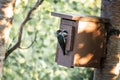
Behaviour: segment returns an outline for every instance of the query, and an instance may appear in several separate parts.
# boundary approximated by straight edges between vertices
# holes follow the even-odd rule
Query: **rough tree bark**
[[[107,46],[107,56],[103,64],[105,66],[101,69],[95,69],[94,76],[94,80],[120,80],[120,0],[102,0],[101,16],[110,19],[110,24],[112,25],[107,27],[109,27],[109,31],[113,29],[117,31],[114,31],[115,34],[118,34],[116,35],[111,35],[109,38]]]
[[[2,73],[3,61],[5,57],[6,50],[6,46],[5,48],[7,40],[9,36],[9,32],[12,26],[13,14],[13,12],[15,0],[0,0],[0,78],[2,75]]]

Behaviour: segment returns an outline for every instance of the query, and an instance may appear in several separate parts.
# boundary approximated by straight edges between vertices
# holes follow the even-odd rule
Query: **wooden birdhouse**
[[[56,13],[52,12],[52,16],[60,17],[61,21],[60,24],[60,29],[57,31],[57,35],[58,43],[56,54],[56,62],[60,65],[66,66],[69,67],[79,66],[82,67],[90,67],[99,68],[101,65],[101,59],[105,57],[106,43],[106,36],[105,23],[107,23],[107,19],[101,18],[102,17],[86,16],[74,14],[70,14]]]

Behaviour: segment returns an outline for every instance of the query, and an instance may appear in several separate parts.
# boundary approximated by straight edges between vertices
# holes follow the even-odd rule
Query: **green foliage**
[[[59,19],[51,16],[51,12],[56,12],[75,13],[81,14],[94,15],[99,16],[100,12],[100,0],[45,0],[41,6],[37,9],[31,17],[33,18],[27,23],[25,27],[21,45],[22,47],[26,47],[30,45],[31,41],[34,39],[35,31],[38,31],[37,38],[35,43],[31,48],[27,49],[18,49],[13,52],[8,58],[6,62],[5,60],[4,67],[3,77],[2,80],[92,80],[93,74],[93,69],[87,68],[70,68],[62,67],[56,64],[55,61],[55,57],[56,47],[57,41],[55,35],[56,30],[59,28]],[[9,45],[9,44],[14,45],[17,40],[18,30],[21,23],[24,19],[27,13],[31,8],[34,4],[36,0],[17,0],[16,4],[15,13],[12,30],[11,31],[9,41],[8,47]]]

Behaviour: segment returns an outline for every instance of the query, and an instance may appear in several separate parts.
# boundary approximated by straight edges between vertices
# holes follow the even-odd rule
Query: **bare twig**
[[[34,39],[30,45],[28,47],[24,48],[20,46],[18,47],[21,49],[27,49],[31,47],[36,41],[38,31],[36,31]]]
[[[20,47],[21,40],[23,31],[23,29],[25,25],[30,19],[31,15],[33,12],[34,11],[41,5],[44,0],[37,0],[36,4],[34,5],[32,9],[31,8],[27,15],[25,19],[20,26],[19,35],[18,36],[18,40],[16,44],[6,52],[5,57],[5,61],[9,55],[16,49],[19,47]]]

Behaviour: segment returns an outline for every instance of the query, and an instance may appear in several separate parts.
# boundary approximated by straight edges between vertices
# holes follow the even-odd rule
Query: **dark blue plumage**
[[[58,30],[57,32],[57,36],[58,42],[62,50],[64,55],[66,54],[65,48],[66,46],[66,40],[67,32],[65,31]]]

